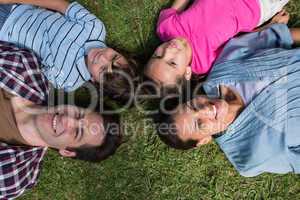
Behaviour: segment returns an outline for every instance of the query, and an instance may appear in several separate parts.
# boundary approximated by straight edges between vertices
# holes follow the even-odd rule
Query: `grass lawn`
[[[238,175],[215,143],[211,144],[193,151],[183,152],[172,150],[163,145],[156,135],[150,121],[145,119],[143,114],[133,107],[122,114],[122,119],[131,125],[127,129],[127,135],[123,144],[116,155],[109,159],[98,164],[90,164],[61,158],[53,151],[49,151],[44,160],[43,167],[37,187],[25,193],[21,199],[35,200],[34,199],[48,200],[64,199],[105,200],[140,199],[167,200],[184,199],[191,200],[206,199],[284,199],[295,200],[300,199],[300,177],[296,175],[276,175],[266,174],[253,178],[244,178]],[[137,55],[143,63],[159,42],[154,33],[156,20],[159,10],[171,2],[166,0],[82,0],[81,2],[100,17],[106,23],[108,36],[108,43],[125,49]],[[292,15],[290,26],[300,26],[300,0],[291,0],[288,9]]]

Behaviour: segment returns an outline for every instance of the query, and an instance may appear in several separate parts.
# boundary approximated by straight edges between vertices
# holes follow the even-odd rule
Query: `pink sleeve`
[[[156,30],[158,37],[163,41],[167,41],[171,39],[175,36],[176,36],[177,18],[178,15],[177,10],[176,10],[172,8],[168,8],[161,11],[159,17]]]

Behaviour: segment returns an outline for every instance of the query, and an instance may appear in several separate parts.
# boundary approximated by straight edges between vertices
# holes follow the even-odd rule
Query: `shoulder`
[[[171,21],[174,20],[174,19],[178,14],[176,9],[172,8],[167,8],[169,9],[165,9],[160,12],[158,21],[158,25],[159,27],[162,23],[166,23]]]
[[[157,25],[156,32],[160,38],[161,40],[165,41],[170,39],[176,35],[178,34],[178,33],[177,29],[179,28],[178,25],[178,15],[177,11],[173,8],[169,8],[169,9],[162,10],[159,16],[158,22]]]

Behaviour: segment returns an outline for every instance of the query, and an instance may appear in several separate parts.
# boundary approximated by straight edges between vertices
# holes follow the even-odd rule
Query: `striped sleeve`
[[[91,31],[89,40],[100,40],[104,41],[105,40],[106,32],[105,28],[104,23],[100,20],[93,14],[77,2],[74,2],[70,4],[65,13],[66,18],[84,26],[89,26]]]

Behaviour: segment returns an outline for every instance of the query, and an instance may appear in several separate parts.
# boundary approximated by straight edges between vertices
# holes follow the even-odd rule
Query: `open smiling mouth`
[[[213,105],[213,110],[215,118],[216,120],[217,118],[217,109],[215,105]]]
[[[57,127],[58,113],[55,113],[55,114],[52,121],[52,127],[54,131],[54,136],[58,136],[59,134],[57,132]]]

